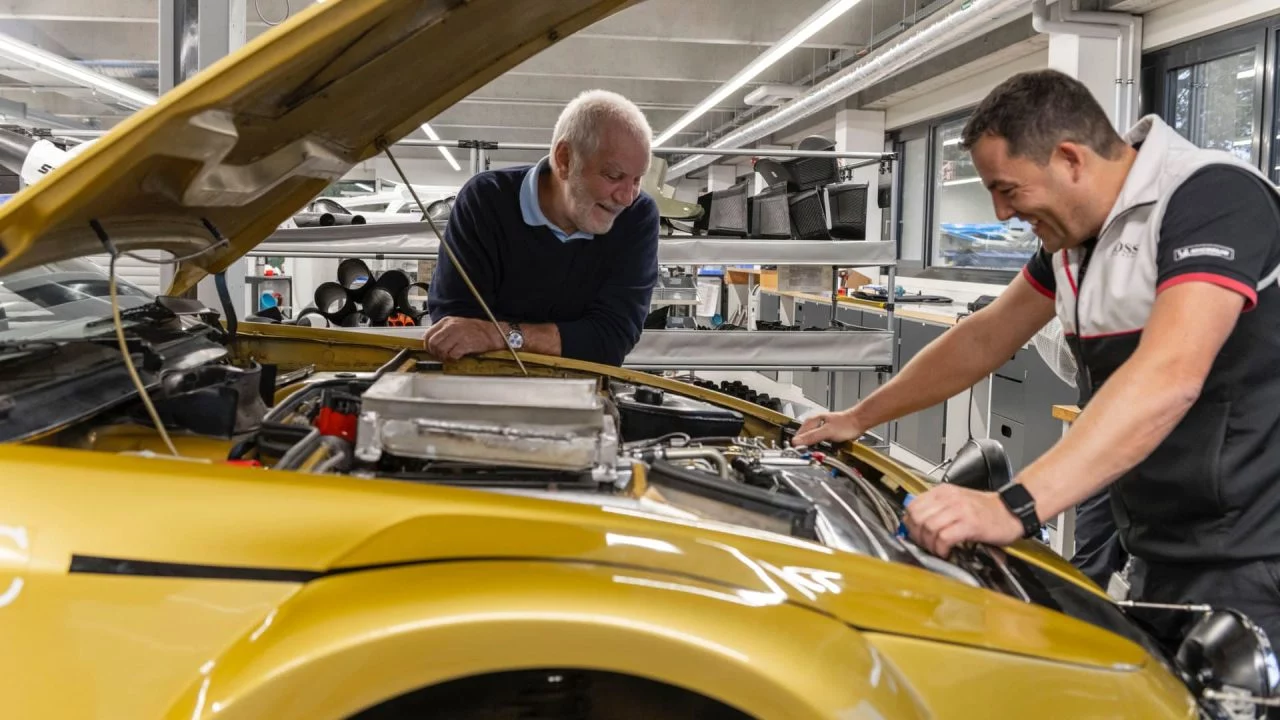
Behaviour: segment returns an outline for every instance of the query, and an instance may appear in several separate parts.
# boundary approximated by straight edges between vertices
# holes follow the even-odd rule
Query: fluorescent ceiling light
[[[1245,79],[1252,78],[1256,76],[1256,68],[1239,72],[1237,75],[1237,79]]]
[[[127,84],[99,74],[57,55],[0,33],[0,57],[40,71],[61,79],[96,91],[134,109],[138,109],[154,105],[157,100],[156,96]]]
[[[963,138],[953,138],[943,141],[942,144],[944,146],[952,146],[960,144]]]
[[[831,0],[777,43],[772,46],[695,107],[664,130],[654,141],[654,146],[661,146],[694,121],[724,100],[857,4],[861,0]]]
[[[454,171],[461,171],[460,165],[446,147],[441,146],[437,148],[443,156],[448,162]],[[421,127],[422,131],[432,140],[439,141],[440,137],[428,123],[424,123]]]

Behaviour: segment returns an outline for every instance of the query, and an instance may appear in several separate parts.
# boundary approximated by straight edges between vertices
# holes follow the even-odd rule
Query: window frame
[[[1172,125],[1175,99],[1169,77],[1174,69],[1221,59],[1253,50],[1255,58],[1254,95],[1258,99],[1253,118],[1256,129],[1252,149],[1258,167],[1276,182],[1280,177],[1275,167],[1279,162],[1280,143],[1275,142],[1277,111],[1276,74],[1278,42],[1280,38],[1280,16],[1274,16],[1189,40],[1145,54],[1142,63],[1143,113],[1155,113]]]
[[[974,103],[927,120],[890,131],[887,135],[899,150],[899,157],[905,159],[905,142],[922,138],[926,141],[925,161],[927,165],[924,204],[922,260],[901,262],[898,266],[898,276],[1004,285],[1010,283],[1017,275],[1020,269],[1006,269],[940,266],[933,263],[936,230],[935,226],[935,171],[939,149],[936,138],[938,126],[968,119],[978,107]],[[904,223],[902,198],[908,190],[905,186],[905,172],[900,169],[894,214],[894,224],[898,255],[901,256],[902,234]]]

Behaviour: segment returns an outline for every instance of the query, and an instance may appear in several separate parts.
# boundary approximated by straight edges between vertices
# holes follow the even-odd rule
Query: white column
[[[726,189],[732,186],[738,173],[738,168],[733,165],[712,165],[708,167],[707,186],[707,191],[714,191]]]
[[[836,150],[842,152],[883,152],[885,139],[885,115],[883,111],[872,111],[843,109],[837,112],[835,138]],[[879,180],[879,168],[878,163],[854,170],[853,181],[869,183],[866,240],[879,242],[881,233],[881,210],[877,207],[876,196]]]
[[[1117,121],[1116,98],[1117,89],[1116,78],[1116,41],[1108,38],[1094,38],[1052,33],[1049,37],[1049,68],[1060,71],[1077,79],[1086,85],[1105,111],[1113,126]]]

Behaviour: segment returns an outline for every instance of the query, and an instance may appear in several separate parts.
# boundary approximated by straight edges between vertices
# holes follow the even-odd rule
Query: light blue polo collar
[[[523,221],[531,227],[545,226],[549,228],[558,239],[563,242],[579,238],[588,240],[593,239],[595,235],[579,231],[568,234],[548,220],[541,208],[538,196],[538,182],[540,174],[549,170],[549,157],[544,156],[541,160],[527,171],[521,186],[520,197],[520,205]]]

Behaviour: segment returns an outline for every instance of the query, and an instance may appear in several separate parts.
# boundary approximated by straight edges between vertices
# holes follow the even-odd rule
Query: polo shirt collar
[[[567,242],[574,239],[590,239],[595,238],[593,234],[577,231],[571,234],[566,234],[561,228],[550,222],[541,209],[538,194],[539,176],[544,172],[549,171],[549,156],[545,156],[527,171],[523,180],[520,193],[520,204],[522,216],[524,223],[532,227],[547,226],[561,242]]]

